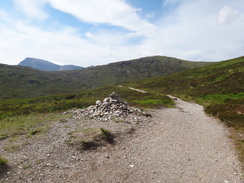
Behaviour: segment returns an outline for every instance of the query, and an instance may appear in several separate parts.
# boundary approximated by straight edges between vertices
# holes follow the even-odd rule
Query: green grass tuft
[[[7,164],[8,160],[4,158],[3,159],[0,155],[0,167]]]
[[[104,137],[105,141],[110,142],[108,143],[113,143],[114,141],[114,136],[109,130],[102,128],[100,128],[101,131]]]

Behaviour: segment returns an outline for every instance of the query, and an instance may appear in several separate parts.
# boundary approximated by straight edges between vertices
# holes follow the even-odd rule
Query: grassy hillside
[[[124,82],[130,82],[152,77],[163,76],[169,74],[210,64],[205,62],[191,62],[173,58],[156,56],[154,57],[149,57],[128,61],[114,63],[102,66],[92,67],[79,70],[52,72],[48,72],[36,70],[27,67],[17,66],[11,66],[0,64],[0,99],[21,98],[26,98],[43,96],[55,94],[60,94],[78,92],[88,89]]]
[[[28,98],[32,97],[43,96],[53,94],[67,93],[67,91],[76,91],[80,88],[84,89],[91,88],[84,83],[84,82],[74,79],[66,77],[65,71],[60,73],[58,72],[49,72],[36,70],[28,67],[18,66],[11,66],[0,64],[0,99],[21,98]]]
[[[163,77],[154,78],[141,81],[136,83],[135,86],[150,91],[155,91],[159,93],[167,93],[171,94],[185,98],[189,98],[193,99],[207,107],[208,112],[212,106],[217,105],[232,105],[233,112],[237,113],[240,107],[244,107],[238,104],[243,105],[244,93],[244,57],[238,58],[226,61],[220,62],[204,67],[178,73],[177,73]],[[240,118],[244,120],[243,115],[239,114]],[[220,114],[218,112],[218,117],[222,118]],[[242,125],[244,126],[244,122],[238,125]],[[239,106],[235,110],[235,106]],[[223,119],[227,119],[227,117],[223,117]]]
[[[139,82],[138,86],[150,89],[153,89],[167,93],[171,93],[180,94],[182,93],[194,96],[194,95],[201,96],[214,93],[224,94],[228,93],[237,92],[243,92],[243,78],[242,78],[244,71],[243,67],[244,63],[244,57],[234,59],[215,63],[204,67],[193,69],[186,71],[177,73],[163,77],[151,78],[152,79],[143,80]]]

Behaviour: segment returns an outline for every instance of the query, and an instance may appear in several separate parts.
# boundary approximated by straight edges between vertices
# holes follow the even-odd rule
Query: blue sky
[[[96,0],[1,0],[0,5],[0,63],[15,65],[27,57],[33,57],[48,60],[61,65],[68,64],[73,64],[82,66],[101,65],[122,60],[125,60],[148,56],[159,55],[175,57],[195,61],[217,61],[242,56],[244,52],[244,38],[243,34],[244,30],[244,5],[243,0],[223,0],[219,1],[207,0]]]

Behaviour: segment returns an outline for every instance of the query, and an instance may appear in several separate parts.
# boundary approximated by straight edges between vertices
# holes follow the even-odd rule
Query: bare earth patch
[[[0,174],[2,182],[43,182],[47,183],[60,182],[95,182],[129,182],[161,182],[204,183],[208,182],[213,183],[243,183],[240,165],[237,158],[231,139],[228,138],[228,132],[219,121],[204,114],[203,107],[196,104],[186,102],[177,99],[177,108],[160,109],[151,111],[153,117],[147,120],[142,119],[135,123],[126,123],[126,121],[108,122],[104,122],[92,120],[70,119],[65,122],[56,122],[45,135],[41,134],[34,135],[30,138],[24,138],[17,144],[21,144],[22,148],[12,152],[3,151],[4,147],[8,142],[8,138],[0,141],[1,154],[9,160],[9,166],[8,171],[4,174]],[[106,129],[115,135],[115,142],[110,144],[105,144],[95,149],[86,151],[80,150],[78,146],[68,145],[71,135],[83,129],[101,128]]]

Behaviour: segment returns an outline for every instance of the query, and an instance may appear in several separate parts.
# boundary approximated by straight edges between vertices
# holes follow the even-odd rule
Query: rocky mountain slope
[[[47,71],[57,71],[72,70],[79,69],[83,68],[83,67],[72,65],[65,65],[61,66],[45,60],[34,58],[30,58],[28,57],[19,63],[18,65],[23,66],[25,66],[40,70]]]
[[[134,60],[112,63],[107,65],[92,67],[76,70],[69,71],[49,72],[36,70],[28,67],[18,66],[11,66],[0,64],[0,98],[4,99],[13,98],[25,98],[43,96],[47,95],[69,93],[78,92],[87,89],[97,88],[102,86],[135,81],[142,79],[166,75],[181,71],[204,66],[211,64],[208,62],[192,62],[168,57],[157,56],[153,57],[147,57]]]

